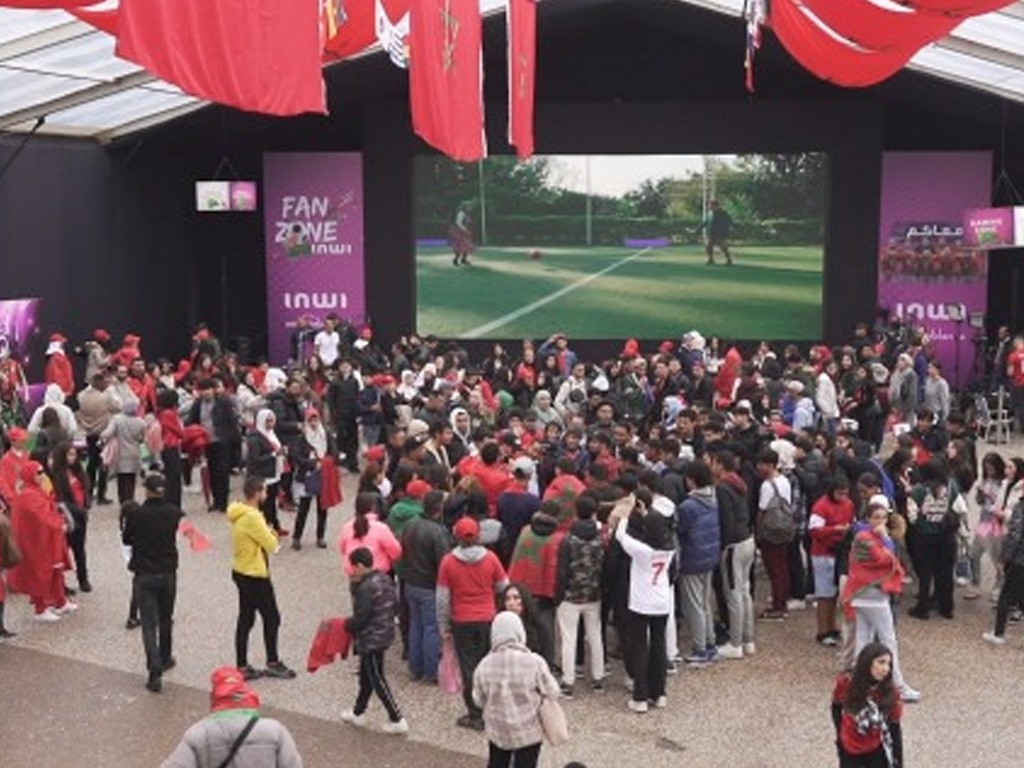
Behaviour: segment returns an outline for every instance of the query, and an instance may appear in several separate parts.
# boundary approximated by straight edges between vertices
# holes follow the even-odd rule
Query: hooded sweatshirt
[[[744,480],[733,471],[722,476],[715,488],[719,517],[721,544],[723,548],[745,541],[752,535],[747,486]]]
[[[444,631],[448,631],[452,622],[463,623],[490,622],[496,613],[496,594],[508,584],[507,576],[499,560],[495,554],[479,544],[461,543],[443,558],[439,568],[436,595],[436,602],[438,626]]]
[[[719,561],[721,550],[721,532],[715,490],[712,485],[692,490],[677,510],[677,527],[676,532],[679,543],[679,571],[684,574],[703,574],[712,571]]]
[[[257,578],[269,578],[269,554],[276,552],[279,548],[278,538],[268,525],[264,516],[260,510],[244,502],[233,502],[228,507],[226,515],[231,525],[233,548],[232,570],[240,574]]]
[[[601,581],[603,569],[604,547],[597,522],[592,519],[581,520],[577,519],[572,524],[559,546],[555,603],[566,601],[577,604],[597,602],[601,599]]]
[[[46,386],[43,402],[34,412],[27,427],[28,431],[33,434],[39,431],[44,410],[48,407],[52,408],[58,415],[62,430],[67,434],[73,436],[77,433],[77,425],[75,417],[71,410],[65,403],[65,394],[59,385],[52,383]]]
[[[521,532],[511,558],[508,575],[511,580],[526,587],[534,597],[552,599],[555,594],[559,547],[564,533],[558,530],[558,520],[552,516],[538,511],[531,519],[530,525]]]

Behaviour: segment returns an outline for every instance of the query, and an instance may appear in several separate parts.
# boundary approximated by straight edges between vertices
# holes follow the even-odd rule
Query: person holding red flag
[[[45,369],[45,380],[47,384],[58,384],[66,397],[72,395],[76,389],[75,385],[73,368],[65,353],[64,346],[67,340],[61,333],[55,333],[50,336],[48,347],[45,354],[48,358]]]

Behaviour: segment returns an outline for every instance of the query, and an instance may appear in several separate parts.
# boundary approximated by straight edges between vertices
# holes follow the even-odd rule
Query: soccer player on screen
[[[711,265],[715,264],[714,252],[716,247],[720,249],[725,257],[727,265],[734,265],[729,248],[729,238],[733,221],[728,212],[721,208],[716,200],[712,200],[709,204],[708,212],[704,220],[695,231],[695,236],[704,231],[706,232],[706,244],[705,249],[707,256],[706,264]]]
[[[453,223],[449,226],[449,241],[453,251],[453,266],[469,265],[469,256],[474,250],[471,229],[472,222],[466,206],[460,206],[457,210]]]

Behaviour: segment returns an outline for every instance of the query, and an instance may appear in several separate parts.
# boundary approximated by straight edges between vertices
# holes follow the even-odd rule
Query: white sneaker
[[[74,612],[78,610],[78,605],[68,600],[66,600],[64,604],[61,606],[53,609],[56,613],[61,615]]]
[[[786,611],[801,611],[806,610],[807,606],[805,600],[793,599],[789,599],[786,604]]]
[[[668,700],[666,695],[662,695],[657,698],[653,703],[654,708],[662,709],[667,708]]]
[[[918,691],[905,684],[901,687],[901,698],[903,702],[910,703],[915,703],[920,701],[921,697],[921,693]]]
[[[966,586],[970,583],[968,578],[959,576],[954,579],[957,586]]]
[[[734,660],[743,659],[744,655],[744,651],[742,646],[734,645],[730,643],[727,643],[718,647],[718,655],[720,658]]]
[[[628,703],[628,708],[633,712],[642,714],[647,713],[649,709],[647,701],[635,701],[630,699]]]
[[[985,632],[982,636],[985,641],[993,645],[1000,646],[1005,645],[1006,641],[1005,637],[997,635],[993,632]]]
[[[403,735],[409,733],[409,725],[405,718],[403,718],[398,721],[389,721],[381,726],[381,731],[387,734],[398,735]]]
[[[751,656],[755,655],[757,651],[755,642],[743,643],[743,652],[745,656]]]
[[[54,608],[48,607],[43,611],[35,614],[34,619],[39,622],[55,622],[61,620],[61,614],[57,612]]]
[[[351,708],[342,712],[340,716],[341,720],[354,726],[361,727],[365,725],[367,721],[365,713],[357,716]]]

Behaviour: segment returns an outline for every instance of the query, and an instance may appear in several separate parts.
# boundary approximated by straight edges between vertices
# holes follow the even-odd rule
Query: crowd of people
[[[748,354],[692,332],[646,353],[631,339],[616,358],[595,365],[581,360],[562,333],[510,353],[499,343],[478,363],[459,344],[411,335],[382,350],[369,329],[350,329],[333,316],[315,335],[299,329],[289,366],[244,365],[200,326],[188,360],[148,362],[133,334],[114,352],[102,328],[83,347],[87,385],[79,390],[59,333],[51,339],[46,399],[26,414],[13,360],[0,367],[7,446],[0,463],[0,492],[22,560],[5,574],[10,587],[31,597],[38,621],[55,622],[74,609],[63,574],[74,569],[78,588],[88,592],[87,537],[89,507],[107,503],[107,478],[114,474],[136,586],[127,624],[143,622],[151,691],[169,665],[175,541],[183,490],[204,490],[209,512],[225,512],[232,524],[239,612],[236,636],[237,667],[243,678],[295,676],[276,655],[278,612],[266,563],[288,534],[279,518],[282,506],[297,510],[291,546],[300,550],[307,516],[317,506],[315,543],[326,548],[326,511],[340,501],[339,468],[359,475],[353,515],[336,544],[353,586],[354,615],[348,622],[361,657],[359,698],[342,719],[362,726],[373,693],[385,704],[391,734],[409,730],[383,672],[383,654],[396,642],[412,678],[436,682],[446,652],[458,660],[465,710],[457,725],[487,733],[491,766],[535,766],[542,737],[535,710],[543,696],[577,697],[584,683],[596,694],[607,688],[610,658],[622,658],[632,713],[669,706],[667,676],[756,655],[758,622],[781,622],[815,602],[817,644],[837,650],[843,672],[833,696],[837,746],[842,766],[900,766],[899,706],[921,699],[901,668],[895,619],[902,595],[914,598],[909,617],[953,619],[958,580],[965,599],[978,599],[990,573],[997,620],[983,640],[1000,646],[1024,599],[1024,459],[979,451],[968,400],[955,398],[925,338],[913,329],[897,337],[860,324],[847,346],[774,349],[764,342]],[[1012,390],[1019,429],[1024,427],[1024,338],[1006,336],[995,370]],[[165,509],[154,566],[140,542],[140,505]],[[248,664],[248,636],[258,613],[263,623],[268,665],[261,671]],[[530,696],[504,696],[496,680],[530,675]],[[230,473],[246,474],[242,500],[228,505]],[[755,590],[758,557],[769,587]],[[146,501],[135,505],[136,481],[142,475]],[[979,511],[972,531],[968,505]]]

